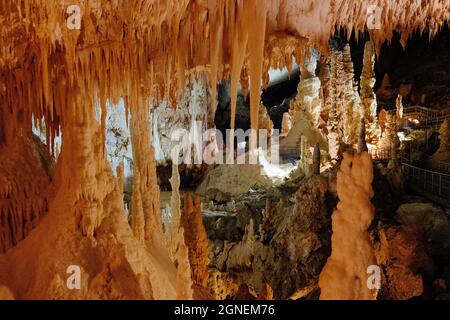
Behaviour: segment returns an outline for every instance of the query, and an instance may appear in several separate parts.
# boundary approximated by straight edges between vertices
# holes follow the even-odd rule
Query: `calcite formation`
[[[376,264],[374,250],[369,235],[368,229],[374,216],[375,210],[370,200],[373,196],[372,182],[373,176],[372,159],[368,153],[351,154],[345,153],[337,179],[337,190],[340,201],[332,217],[332,253],[320,275],[319,284],[321,291],[320,298],[326,300],[330,299],[359,300],[375,299],[377,291],[367,286],[367,271],[369,267]]]
[[[286,147],[291,149],[296,147],[299,143],[302,136],[306,137],[311,144],[319,143],[322,149],[326,149],[327,142],[321,129],[320,131],[322,102],[320,95],[321,84],[319,79],[315,74],[318,58],[315,52],[311,52],[310,57],[304,59],[301,67],[302,77],[298,87],[296,98],[291,103],[290,108],[290,112],[293,116],[292,121],[292,127],[288,134],[280,143],[280,148]]]
[[[178,236],[180,226],[181,208],[180,210],[181,203],[179,190],[180,186],[180,177],[177,164],[173,163],[172,166],[172,176],[170,180],[172,191],[170,201],[170,218],[166,226],[165,235],[166,233],[166,244],[170,255],[173,260],[175,260],[177,250],[178,242],[177,238]],[[184,237],[184,230],[183,235]]]
[[[377,105],[376,96],[373,90],[376,81],[374,69],[375,61],[375,51],[374,44],[371,40],[365,43],[363,66],[360,83],[360,93],[362,108],[362,112],[366,123],[367,129],[366,133],[368,142],[375,145],[380,137],[379,127],[377,120]]]
[[[342,52],[334,51],[331,54],[331,75],[329,85],[329,93],[331,101],[327,125],[328,133],[329,154],[332,160],[336,160],[341,146],[344,141],[344,128],[343,121],[344,107],[341,102],[344,101],[344,96],[343,57]]]
[[[358,129],[358,121],[362,115],[361,114],[361,103],[358,91],[357,89],[358,85],[354,78],[354,66],[351,54],[350,46],[348,43],[344,46],[343,55],[343,61],[344,95],[344,112],[343,116],[344,134],[345,142],[350,145],[353,145],[357,143]]]
[[[208,241],[202,228],[200,200],[187,199],[177,234],[183,234],[192,273],[191,286],[183,242],[179,241],[178,271],[171,259],[165,241],[160,212],[160,191],[157,183],[156,162],[167,160],[167,150],[155,150],[149,142],[157,137],[158,116],[150,120],[151,109],[162,104],[174,108],[163,111],[163,115],[183,107],[183,91],[195,78],[200,82],[201,94],[192,119],[199,117],[207,128],[214,128],[214,116],[217,103],[217,83],[229,77],[231,82],[231,129],[235,129],[236,101],[239,80],[244,91],[249,91],[251,129],[259,129],[261,80],[266,83],[269,68],[290,67],[293,57],[301,66],[311,47],[328,57],[328,42],[340,27],[349,37],[353,33],[358,36],[368,30],[373,44],[368,44],[361,84],[361,98],[370,142],[374,143],[377,133],[373,86],[373,54],[380,51],[383,43],[399,31],[402,44],[417,30],[426,31],[433,37],[450,19],[450,3],[446,0],[420,1],[366,1],[344,0],[315,1],[271,0],[219,0],[205,1],[183,0],[89,1],[43,0],[0,0],[0,154],[2,158],[0,165],[0,295],[20,299],[162,299],[191,298],[193,286],[207,286]],[[124,175],[119,168],[116,178],[109,162],[106,147],[108,108],[123,104],[132,148],[133,191],[130,210],[131,226],[126,215],[124,200]],[[297,112],[286,141],[296,145],[303,134],[312,145],[326,149],[326,138],[318,114],[331,112],[327,92],[323,90],[326,108],[321,112],[320,80],[311,72],[303,81],[300,104],[304,110]],[[348,168],[349,158],[343,163],[342,176],[359,201],[349,203],[346,193],[341,189],[342,210],[349,208],[349,215],[359,205],[365,220],[361,224],[364,249],[358,257],[368,263],[371,251],[364,239],[369,208],[369,169],[365,175],[358,165],[370,169],[364,154],[353,158],[354,168]],[[47,168],[40,160],[43,154],[33,141],[32,128],[36,122],[44,129],[48,153],[52,155],[58,138],[62,141],[55,168]],[[67,269],[75,264],[81,275],[81,290],[68,290],[66,285]],[[380,28],[370,28],[366,15],[371,4],[389,13],[379,16]],[[360,264],[350,264],[350,270],[361,277]],[[256,133],[252,133],[250,149],[256,148]],[[349,297],[370,297],[364,292]],[[307,235],[315,247],[315,235]],[[325,121],[335,122],[337,118],[333,115]],[[339,58],[335,64],[341,69]]]
[[[178,235],[177,266],[177,279],[176,283],[177,299],[182,300],[193,300],[193,294],[194,296],[192,280],[191,268],[189,260],[188,249],[185,243],[184,234],[184,229],[179,227]]]
[[[180,221],[180,225],[184,230],[184,236],[186,245],[188,249],[189,262],[192,270],[192,277],[193,283],[202,287],[207,288],[208,278],[209,250],[209,244],[205,229],[202,221],[201,208],[201,199],[197,194],[193,201],[191,194],[185,194],[184,206]]]

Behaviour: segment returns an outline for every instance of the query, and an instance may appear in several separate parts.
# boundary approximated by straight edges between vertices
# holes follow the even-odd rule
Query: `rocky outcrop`
[[[440,142],[438,151],[434,154],[433,153],[432,159],[438,161],[445,161],[450,160],[450,121],[447,119],[445,119],[440,128],[439,133],[439,138]]]
[[[405,300],[420,296],[424,293],[424,275],[429,275],[432,273],[433,263],[426,249],[424,236],[420,225],[406,225],[398,227],[393,227],[381,228],[378,232],[379,241],[376,246],[377,261],[382,270],[381,287],[379,295],[379,299]]]
[[[212,255],[211,267],[221,274],[234,280],[232,285],[228,285],[236,293],[236,288],[244,284],[256,292],[263,292],[266,285],[272,287],[274,299],[299,298],[304,297],[317,286],[317,278],[330,251],[330,236],[328,231],[330,226],[330,208],[334,203],[331,193],[333,182],[325,176],[314,176],[289,189],[282,187],[251,193],[237,198],[233,213],[225,213],[219,216],[209,216],[206,220]],[[285,194],[280,193],[283,189]]]
[[[450,240],[447,238],[450,231],[450,219],[444,210],[436,205],[429,203],[407,203],[401,205],[397,210],[395,216],[395,220],[403,224],[416,224],[422,226],[425,232],[427,245],[429,252],[435,256],[445,260],[450,258]]]

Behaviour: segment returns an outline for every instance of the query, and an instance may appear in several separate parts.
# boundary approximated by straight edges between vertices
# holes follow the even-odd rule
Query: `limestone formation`
[[[259,109],[259,129],[266,130],[267,134],[267,137],[270,137],[272,134],[274,127],[273,123],[269,116],[267,112],[267,108],[265,106],[261,105]]]
[[[177,262],[177,279],[176,284],[177,300],[193,300],[193,288],[191,272],[191,268],[189,260],[188,249],[185,243],[184,234],[184,229],[179,227],[177,243],[178,241]]]
[[[359,129],[358,142],[357,146],[357,150],[359,153],[368,151],[368,149],[366,141],[366,126],[364,117],[362,117],[360,121]]]
[[[180,221],[180,225],[183,229],[185,242],[188,249],[189,262],[192,270],[192,279],[195,284],[205,288],[207,287],[208,279],[209,249],[208,239],[206,233],[202,220],[201,207],[201,198],[197,195],[193,201],[191,194],[185,194],[184,206]]]
[[[178,242],[177,238],[178,236],[180,224],[180,210],[181,203],[179,190],[180,186],[180,177],[177,164],[173,163],[172,166],[172,176],[170,180],[172,191],[170,201],[170,218],[167,224],[166,237],[166,242],[169,253],[173,261],[175,259],[177,250]]]
[[[366,300],[375,299],[377,294],[376,290],[370,289],[367,284],[367,271],[369,267],[376,264],[374,250],[369,235],[368,229],[374,216],[375,210],[370,200],[374,194],[372,188],[373,173],[372,160],[369,154],[365,152],[353,155],[346,152],[337,177],[337,190],[340,201],[332,217],[332,253],[320,275],[319,284],[321,291],[320,299]]]
[[[281,132],[281,136],[285,137],[285,135],[286,137],[292,128],[292,123],[291,116],[289,112],[285,112],[283,115]]]
[[[345,86],[343,96],[345,105],[343,115],[344,134],[345,142],[350,145],[357,144],[358,130],[359,125],[358,120],[362,116],[360,112],[360,99],[359,94],[356,89],[357,85],[354,79],[354,67],[349,44],[347,43],[344,48],[343,53],[343,70],[344,84]]]
[[[327,60],[329,40],[340,30],[357,38],[368,30],[367,12],[369,4],[384,9],[379,21],[382,28],[369,30],[372,45],[368,45],[361,84],[361,98],[369,143],[376,145],[378,135],[373,90],[373,52],[379,53],[383,44],[398,32],[402,46],[417,31],[425,31],[431,39],[450,21],[448,0],[418,1],[343,1],[173,0],[140,0],[128,1],[106,0],[77,1],[47,0],[0,0],[0,206],[0,298],[31,299],[191,299],[201,286],[207,292],[209,245],[202,222],[200,199],[187,199],[181,220],[180,241],[176,266],[167,249],[161,219],[160,189],[158,185],[157,164],[166,162],[173,147],[169,142],[172,130],[191,128],[192,121],[199,120],[200,130],[213,128],[218,96],[216,84],[226,79],[231,80],[230,127],[235,130],[236,103],[239,82],[244,93],[249,93],[250,128],[258,130],[262,82],[266,85],[269,69],[291,68],[293,59],[300,65],[304,74],[294,106],[292,128],[283,141],[289,146],[297,146],[301,136],[305,136],[311,145],[327,150],[327,121],[332,130],[342,125],[342,110],[350,111],[350,104],[343,103],[342,86],[350,90],[350,77],[337,76],[336,70],[342,70],[341,59],[335,60],[329,87],[340,90],[331,104],[331,93],[320,89],[314,58],[303,64],[306,53],[314,46]],[[299,286],[313,287],[325,255],[327,240],[320,237],[325,234],[327,178],[314,175],[295,195],[295,208],[285,210],[274,223],[282,230],[293,231],[277,233],[269,224],[265,235],[272,239],[278,261],[269,261],[265,242],[256,240],[258,236],[249,229],[251,251],[229,244],[222,246],[236,253],[227,263],[242,266],[255,257],[255,270],[265,270],[268,280],[261,281],[255,291],[270,299],[270,287],[274,288],[274,295],[287,298],[296,293]],[[123,167],[110,163],[108,113],[119,105],[124,111],[120,128],[131,134],[123,139],[125,163]],[[370,196],[359,198],[369,178],[358,171],[359,156],[355,156],[355,168],[342,170],[359,173],[348,187],[357,196],[354,204],[342,198],[342,207],[352,207],[369,201]],[[71,269],[80,270],[80,290],[69,290],[65,281]],[[344,115],[348,126],[338,129],[337,143],[351,141],[350,116]],[[124,184],[132,180],[131,196],[130,223],[124,201]],[[286,285],[278,274],[286,270],[295,283]],[[44,138],[47,151],[32,135],[36,128]],[[342,60],[344,71],[351,73],[349,55]],[[256,134],[251,134],[250,149],[256,148]],[[360,265],[347,263],[350,273]],[[251,170],[242,177],[257,176]],[[262,273],[252,275],[261,280]]]
[[[361,88],[360,93],[363,115],[365,119],[367,131],[366,132],[368,143],[375,144],[377,143],[380,136],[380,132],[377,120],[377,107],[376,96],[373,90],[376,81],[374,69],[375,61],[375,49],[373,41],[368,41],[365,45],[364,53],[363,68],[361,76],[360,85]]]
[[[291,103],[290,108],[290,112],[293,116],[292,121],[292,128],[284,139],[280,141],[280,149],[287,148],[296,148],[302,136],[305,136],[311,144],[319,143],[322,149],[326,149],[326,141],[323,133],[320,128],[321,118],[322,101],[320,97],[320,90],[321,84],[319,79],[315,74],[318,58],[316,52],[312,51],[310,55],[304,59],[301,68],[301,80],[298,86],[296,98]]]
[[[396,125],[397,130],[400,129],[402,124],[404,112],[403,99],[402,95],[399,94],[397,97],[396,102],[396,119],[397,127]]]
[[[320,174],[321,157],[320,148],[318,144],[317,143],[314,147],[313,158],[313,166],[312,164],[313,169],[313,173],[317,175]]]

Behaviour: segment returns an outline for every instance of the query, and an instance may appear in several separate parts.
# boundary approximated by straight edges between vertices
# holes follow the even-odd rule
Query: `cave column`
[[[157,244],[163,245],[164,241],[160,211],[160,191],[157,183],[156,164],[154,149],[150,142],[151,124],[149,114],[149,103],[144,102],[137,106],[131,106],[131,123],[130,128],[133,156],[133,167],[134,175],[140,177],[133,182],[133,197],[132,202],[137,207],[141,206],[144,214],[144,236],[145,242],[149,245]],[[134,211],[130,213],[134,216]],[[141,199],[135,199],[140,196]]]

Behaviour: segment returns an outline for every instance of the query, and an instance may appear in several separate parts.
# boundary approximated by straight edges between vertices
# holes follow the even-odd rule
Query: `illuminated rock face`
[[[332,217],[332,253],[320,275],[319,284],[321,291],[320,299],[326,300],[330,299],[347,300],[364,300],[376,298],[376,291],[369,289],[367,285],[368,273],[368,267],[377,264],[368,230],[374,215],[375,210],[370,200],[373,196],[372,183],[373,177],[372,158],[367,152],[354,155],[346,153],[337,176],[337,190],[340,201]]]

